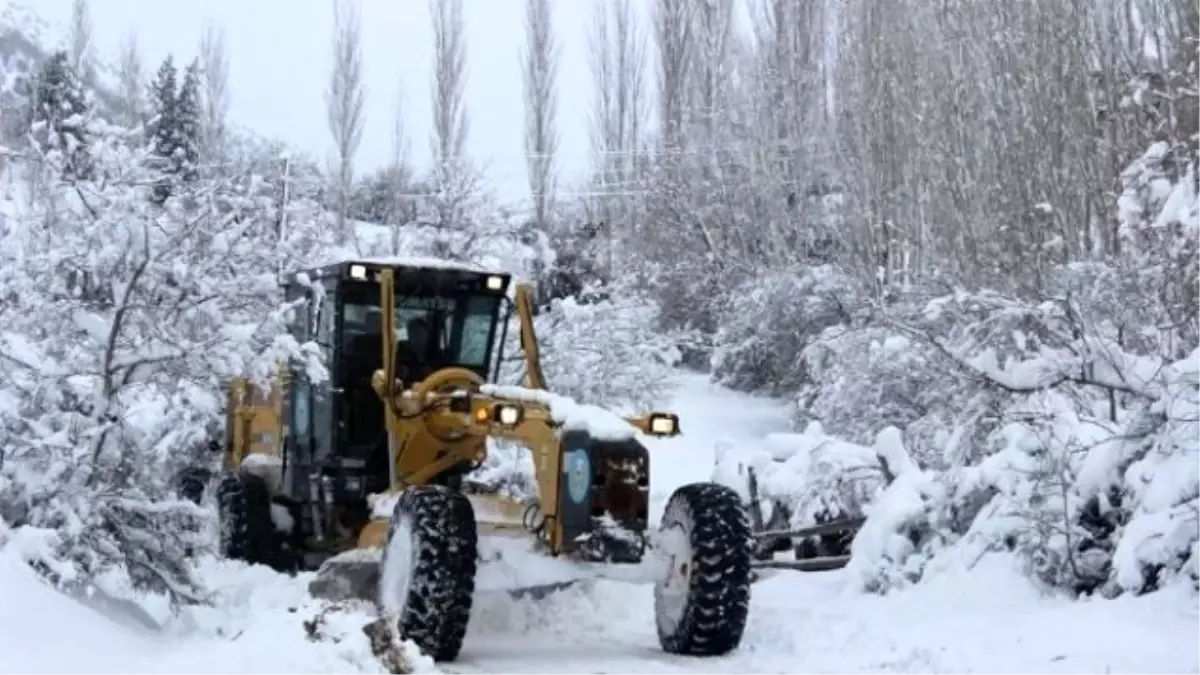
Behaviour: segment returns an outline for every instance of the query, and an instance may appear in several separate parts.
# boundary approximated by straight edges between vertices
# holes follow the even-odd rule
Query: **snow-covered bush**
[[[1120,368],[1107,371],[1093,363],[1013,362],[998,370],[985,358],[975,358],[967,368],[1009,394],[992,430],[984,435],[985,454],[939,468],[922,468],[908,458],[896,429],[886,429],[876,441],[875,450],[889,468],[887,488],[865,507],[867,522],[854,540],[853,576],[864,590],[883,592],[919,580],[927,569],[972,563],[988,553],[1006,551],[1022,558],[1032,576],[1049,585],[1081,593],[1147,592],[1181,575],[1194,575],[1200,493],[1200,422],[1200,355],[1196,352],[1172,364],[1107,350],[1104,363],[1122,363]],[[1089,391],[1119,382],[1138,400],[1110,420],[1104,396]],[[816,483],[805,483],[806,472],[795,470],[780,477],[767,473],[766,485],[794,480],[805,489],[791,494],[792,501],[818,498],[825,490]],[[1069,373],[1088,372],[1087,380]]]
[[[718,381],[734,389],[777,394],[795,392],[814,378],[801,354],[827,327],[850,325],[854,311],[863,305],[851,280],[830,264],[796,270],[788,269],[773,271],[745,282],[731,292],[721,305],[712,361],[713,374]]]
[[[865,510],[867,518],[851,543],[851,560],[847,568],[850,578],[868,592],[884,592],[919,581],[931,556],[945,546],[942,518],[946,513],[938,507],[945,502],[945,488],[936,481],[936,475],[919,468],[904,447],[898,429],[890,427],[880,432],[873,448],[885,474],[886,488]]]
[[[1183,162],[1163,145],[1134,160],[1125,175],[1119,217],[1122,256],[1066,264],[1048,274],[1037,296],[990,290],[894,294],[859,324],[830,326],[801,353],[809,378],[799,392],[799,419],[861,443],[889,424],[904,431],[886,430],[889,450],[908,470],[889,472],[886,486],[862,505],[868,519],[853,544],[852,578],[861,589],[886,593],[950,566],[970,566],[989,553],[1015,555],[1041,584],[1077,593],[1145,593],[1182,578],[1196,586],[1200,490],[1200,354],[1197,350],[1197,243],[1200,232],[1194,159]],[[817,500],[828,488],[797,466],[781,476],[766,472],[765,497],[782,504]],[[770,485],[790,482],[803,487],[787,496],[770,492]],[[874,451],[884,456],[879,435]]]
[[[655,404],[671,391],[673,366],[679,357],[673,342],[655,331],[656,308],[646,299],[631,295],[619,294],[598,302],[584,304],[573,298],[558,299],[537,318],[537,330],[542,346],[543,371],[557,393],[579,400],[616,407],[643,407]]]
[[[758,447],[719,451],[713,479],[739,491],[744,499],[750,500],[750,474],[754,475],[764,521],[773,523],[773,527],[800,528],[828,520],[861,516],[865,506],[876,497],[883,484],[883,471],[876,454],[869,448],[826,435],[818,423],[812,423],[801,433],[777,433],[766,436]]]
[[[657,330],[658,310],[652,301],[633,290],[615,285],[609,288],[591,287],[580,297],[556,298],[538,312],[534,320],[539,345],[543,373],[549,389],[555,393],[584,402],[631,412],[662,404],[662,399],[671,392],[674,384],[674,367],[679,357],[675,336]],[[514,319],[510,326],[504,352],[507,366],[501,377],[508,383],[520,383],[524,376],[518,328]]]
[[[857,442],[867,442],[884,426],[903,428],[907,446],[922,465],[940,469],[976,461],[990,451],[986,438],[1001,422],[1000,414],[1014,394],[1033,389],[1054,377],[1036,370],[1061,355],[1061,368],[1078,359],[1068,347],[1077,328],[1067,307],[1061,302],[1028,303],[1007,294],[986,291],[973,293],[961,292],[934,298],[922,306],[909,299],[878,311],[871,323],[859,327],[831,327],[801,354],[812,379],[799,393],[798,416],[802,423],[819,420],[827,430]],[[1024,363],[1022,372],[1012,369]]]
[[[836,326],[826,330],[802,352],[799,359],[809,374],[809,379],[799,390],[796,413],[799,424],[818,422],[833,433],[855,442],[866,442],[883,427],[894,426],[904,429],[911,435],[937,436],[946,427],[940,414],[954,398],[959,384],[953,376],[935,368],[930,354],[914,345],[913,340],[892,330],[877,326],[860,327]],[[921,447],[935,447],[939,439],[932,438]]]
[[[789,354],[803,342],[796,367],[770,362],[785,381],[798,371],[798,420],[863,444],[891,425],[899,427],[916,469],[863,496],[868,521],[854,542],[852,576],[863,589],[885,593],[948,565],[967,565],[992,552],[1009,552],[1023,560],[1032,576],[1046,584],[1076,592],[1146,592],[1182,575],[1195,577],[1198,447],[1196,421],[1196,198],[1191,169],[1175,172],[1178,181],[1161,182],[1162,153],[1150,153],[1127,172],[1122,224],[1127,256],[1118,259],[1065,265],[1046,281],[1047,294],[1033,299],[996,291],[890,294],[887,305],[849,310],[859,319],[827,326],[817,337],[795,335],[759,340],[748,321],[739,327],[751,349],[729,354]],[[793,461],[760,465],[760,497],[770,506],[798,509],[791,526],[811,525],[818,519],[802,505],[823,501],[833,481]],[[847,478],[863,470],[841,466]]]
[[[625,414],[634,414],[665,406],[664,399],[672,393],[676,380],[674,366],[679,362],[678,339],[674,334],[657,331],[658,313],[653,301],[640,294],[620,286],[609,287],[591,286],[578,296],[555,298],[540,309],[534,319],[543,374],[548,389],[555,394]],[[534,473],[528,450],[510,443],[489,443],[489,457],[469,479],[487,488],[523,498],[535,494]],[[524,384],[525,370],[518,325],[514,316],[507,330],[500,379],[505,384]]]

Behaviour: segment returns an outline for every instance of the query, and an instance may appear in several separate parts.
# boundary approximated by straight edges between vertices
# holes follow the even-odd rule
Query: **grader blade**
[[[308,591],[314,597],[335,603],[353,601],[373,603],[378,599],[380,571],[378,555],[369,555],[367,550],[353,550],[325,561],[308,584]],[[530,553],[515,557],[497,556],[482,558],[479,564],[476,590],[484,595],[504,593],[513,599],[532,599],[536,601],[580,583],[580,578],[564,578],[561,574],[557,579],[537,580],[527,574],[516,573],[522,564],[520,560],[528,561],[535,556],[534,562],[544,562],[546,558]],[[481,549],[503,550],[505,546],[489,546],[487,538],[480,538]]]
[[[353,549],[328,559],[321,564],[308,588],[310,594],[315,597],[333,602],[356,600],[374,602],[377,597],[380,574],[381,553],[379,549]]]
[[[505,591],[510,597],[540,599],[550,594],[573,586],[579,579],[579,572],[563,561],[550,559],[539,549],[540,545],[529,533],[536,532],[539,515],[535,501],[522,502],[492,494],[472,494],[467,496],[471,502],[476,518],[480,557],[476,580],[476,589],[484,593]]]
[[[586,570],[569,561],[547,557],[529,531],[538,515],[536,506],[495,495],[472,494],[468,496],[475,513],[479,555],[476,580],[476,591],[487,594],[503,592],[515,599],[528,598],[537,600],[573,586],[579,581],[591,577]],[[349,550],[327,559],[321,564],[309,586],[309,592],[315,597],[334,602],[350,600],[376,602],[381,572],[382,550],[374,546]],[[386,521],[376,521],[371,528],[385,529]]]

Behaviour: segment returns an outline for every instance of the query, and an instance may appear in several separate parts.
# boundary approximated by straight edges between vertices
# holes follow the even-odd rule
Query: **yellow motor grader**
[[[748,516],[737,493],[719,484],[699,483],[679,487],[668,501],[659,529],[648,528],[650,458],[643,439],[679,434],[678,417],[662,412],[626,418],[549,393],[542,378],[530,288],[499,272],[432,260],[353,260],[292,274],[284,281],[285,298],[301,306],[289,330],[298,341],[318,344],[328,377],[313,378],[301,364],[282,364],[278,377],[263,390],[242,379],[231,386],[224,448],[225,470],[216,486],[223,555],[289,572],[317,570],[309,590],[328,598],[339,593],[371,599],[400,633],[437,661],[456,660],[463,645],[478,575],[490,562],[488,541],[510,541],[540,562],[549,560],[578,577],[607,577],[654,583],[659,642],[667,652],[700,656],[726,654],[740,644],[748,612],[752,544]],[[470,476],[488,456],[489,441],[522,445],[532,453],[537,496],[522,499],[505,496],[473,483]],[[515,309],[525,370],[524,386],[496,385],[507,327]]]

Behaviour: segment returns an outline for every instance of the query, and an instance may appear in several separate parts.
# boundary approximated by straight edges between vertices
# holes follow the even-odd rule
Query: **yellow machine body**
[[[533,396],[515,398],[487,394],[484,378],[467,368],[449,367],[437,370],[418,382],[402,382],[397,376],[395,327],[395,269],[385,266],[371,270],[379,287],[382,330],[382,367],[373,374],[370,385],[383,402],[390,461],[389,493],[396,496],[407,487],[431,483],[444,472],[462,462],[480,463],[486,456],[489,439],[508,441],[526,447],[532,454],[541,517],[547,525],[536,534],[548,555],[558,555],[568,548],[558,511],[563,483],[563,432],[550,407]],[[250,454],[282,455],[287,428],[283,402],[287,394],[287,367],[282,367],[267,391],[260,391],[246,380],[235,380],[229,389],[226,466],[236,471]],[[534,392],[546,390],[533,318],[532,290],[527,284],[517,284],[512,295],[525,369],[524,389]],[[490,494],[471,494],[481,531],[527,534],[520,526],[528,504]],[[379,548],[386,542],[388,518],[378,512],[356,532],[346,532],[328,553],[338,553],[351,548]],[[649,436],[672,436],[679,433],[678,419],[672,414],[655,413],[623,419]]]

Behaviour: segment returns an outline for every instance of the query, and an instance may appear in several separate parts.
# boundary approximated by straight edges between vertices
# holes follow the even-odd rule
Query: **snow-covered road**
[[[807,574],[786,572],[754,585],[749,627],[740,651],[720,659],[674,658],[657,649],[650,590],[599,581],[592,589],[571,589],[539,602],[481,601],[460,662],[447,669],[455,672],[590,673],[662,672],[788,673],[807,672],[1007,673],[1152,672],[1198,672],[1198,622],[1194,596],[1181,592],[1150,597],[1079,603],[1040,596],[1005,559],[996,559],[968,574],[949,575],[895,597],[885,598],[846,592],[841,572]]]
[[[667,500],[675,489],[687,483],[712,480],[715,456],[723,448],[737,449],[742,446],[752,446],[767,433],[791,430],[789,406],[778,400],[749,396],[712,384],[706,375],[682,372],[679,379],[679,386],[668,405],[670,410],[680,415],[681,435],[671,439],[651,439],[647,441],[651,457],[651,522],[656,523]]]
[[[461,660],[440,670],[459,673],[798,672],[1200,672],[1200,624],[1194,595],[1182,590],[1114,601],[1075,602],[1041,596],[1006,558],[991,558],[970,572],[947,572],[905,593],[885,598],[848,592],[842,573],[779,573],[754,585],[749,626],[741,650],[720,659],[671,658],[658,648],[650,587],[600,581],[576,586],[540,600],[514,600],[504,593],[479,593]],[[360,628],[371,618],[362,608],[329,612],[306,594],[307,575],[289,579],[266,570],[210,560],[202,571],[216,594],[214,606],[191,611],[158,635],[120,623],[43,587],[27,568],[0,554],[0,672],[200,672],[293,673],[382,672]],[[675,486],[710,478],[716,447],[753,442],[766,433],[788,429],[788,408],[781,403],[750,398],[709,385],[702,376],[684,375],[672,406],[681,416],[685,436],[654,443],[652,477],[656,514]]]

